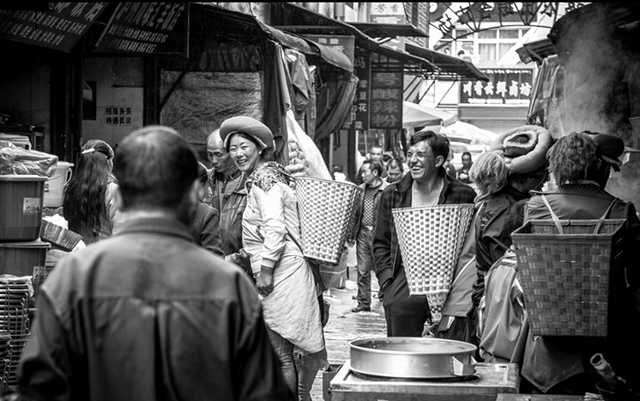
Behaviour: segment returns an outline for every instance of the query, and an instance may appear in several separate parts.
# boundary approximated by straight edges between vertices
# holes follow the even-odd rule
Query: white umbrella
[[[446,111],[440,110],[427,106],[421,105],[406,101],[403,101],[403,117],[402,122],[403,128],[433,126],[443,126],[445,127],[454,123],[457,119],[457,115]]]
[[[484,145],[490,145],[499,135],[489,130],[482,129],[471,124],[460,121],[456,121],[456,122],[448,126],[443,127],[440,131],[441,134],[445,134],[451,141],[463,142],[468,144],[477,145],[475,144]]]

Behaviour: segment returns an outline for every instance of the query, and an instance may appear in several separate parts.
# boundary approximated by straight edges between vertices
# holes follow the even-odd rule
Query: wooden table
[[[496,401],[602,401],[603,399],[600,394],[587,393],[585,396],[567,395],[543,394],[514,394],[502,393],[497,396]]]

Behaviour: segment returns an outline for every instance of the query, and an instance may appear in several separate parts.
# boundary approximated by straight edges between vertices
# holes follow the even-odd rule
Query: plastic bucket
[[[9,274],[19,276],[31,276],[34,272],[34,268],[39,267],[44,268],[46,260],[47,250],[52,246],[48,243],[40,241],[33,241],[29,242],[12,242],[0,243],[0,274]]]
[[[63,161],[58,161],[56,169],[53,176],[49,178],[45,184],[43,206],[46,207],[58,207],[62,206],[63,200],[63,193],[65,185],[69,182],[72,174],[71,168],[74,164]]]
[[[42,203],[44,184],[47,178],[35,175],[0,175],[0,242],[9,241],[32,241],[38,239],[42,222]]]

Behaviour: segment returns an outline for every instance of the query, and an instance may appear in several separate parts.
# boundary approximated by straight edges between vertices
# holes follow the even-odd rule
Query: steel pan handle
[[[470,376],[476,373],[475,372],[476,360],[471,355],[471,364],[466,364],[461,361],[454,356],[450,356],[450,373],[455,376]]]

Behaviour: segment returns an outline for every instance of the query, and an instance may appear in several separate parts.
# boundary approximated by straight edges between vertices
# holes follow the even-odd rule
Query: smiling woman
[[[293,393],[308,393],[319,367],[326,364],[326,353],[320,315],[320,304],[312,270],[297,245],[300,241],[300,227],[296,198],[293,188],[294,178],[278,163],[271,161],[274,145],[272,132],[266,125],[250,117],[234,117],[223,122],[220,127],[220,135],[231,158],[240,171],[247,176],[247,203],[242,222],[242,234],[243,248],[249,256],[258,292],[261,296],[266,323],[271,341],[279,357],[287,383]],[[300,361],[294,358],[294,347],[308,354]]]

